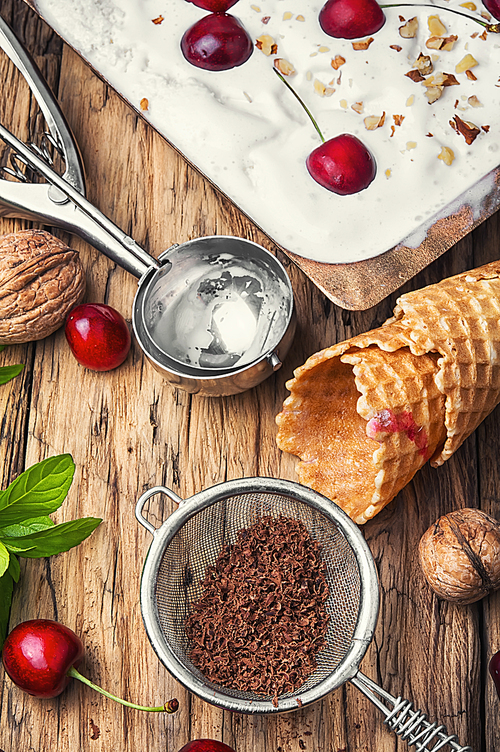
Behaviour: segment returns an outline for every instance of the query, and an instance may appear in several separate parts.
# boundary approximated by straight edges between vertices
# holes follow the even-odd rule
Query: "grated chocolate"
[[[186,633],[191,642],[190,659],[209,681],[231,689],[272,697],[275,707],[280,695],[296,691],[317,667],[317,654],[325,645],[329,618],[325,606],[329,593],[325,575],[326,566],[321,557],[321,548],[301,522],[280,515],[277,519],[266,515],[250,527],[239,530],[234,544],[224,546],[215,563],[207,568],[202,584],[203,592],[199,599],[192,603],[192,610],[186,622]]]

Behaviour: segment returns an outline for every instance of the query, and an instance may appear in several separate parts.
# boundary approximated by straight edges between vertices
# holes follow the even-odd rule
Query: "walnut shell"
[[[45,231],[29,229],[9,234],[0,238],[0,344],[23,343],[41,339],[51,334],[63,324],[70,309],[82,300],[85,290],[85,277],[78,253],[67,246],[57,238]]]
[[[494,519],[480,510],[471,508],[452,512],[440,518],[425,532],[420,541],[419,550],[420,561],[423,572],[430,586],[439,597],[460,604],[468,604],[479,600],[500,587],[500,524]]]

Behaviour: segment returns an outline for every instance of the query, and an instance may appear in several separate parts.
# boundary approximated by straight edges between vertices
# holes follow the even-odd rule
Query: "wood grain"
[[[286,395],[285,380],[315,350],[380,324],[391,313],[397,293],[365,312],[338,309],[229,202],[224,199],[67,47],[21,0],[2,0],[0,12],[24,40],[52,85],[81,147],[87,171],[89,199],[155,256],[171,244],[209,233],[243,234],[277,253],[291,275],[299,321],[295,342],[282,370],[255,389],[239,396],[216,399],[202,398],[173,389],[149,365],[135,342],[127,362],[116,371],[98,374],[84,369],[73,359],[61,331],[40,342],[7,348],[0,356],[1,364],[25,362],[24,374],[0,389],[0,462],[3,489],[22,469],[48,456],[70,451],[76,463],[76,478],[56,520],[94,515],[104,519],[99,529],[79,547],[59,556],[24,564],[12,607],[11,625],[36,616],[59,619],[82,635],[87,650],[81,672],[108,690],[132,700],[156,704],[176,695],[181,703],[177,715],[164,717],[126,710],[74,681],[60,698],[43,702],[22,694],[3,674],[0,689],[0,749],[4,752],[72,752],[76,749],[177,752],[190,738],[220,738],[240,752],[388,752],[408,748],[384,726],[381,713],[351,685],[342,686],[323,701],[290,714],[266,719],[227,714],[189,695],[158,662],[143,628],[139,600],[140,572],[152,537],[134,519],[137,495],[154,484],[166,484],[183,498],[226,479],[258,475],[295,479],[295,460],[276,449],[274,419]],[[487,658],[500,647],[500,593],[466,608],[438,601],[423,583],[415,551],[421,534],[441,513],[464,506],[478,506],[500,519],[499,414],[497,409],[441,469],[424,468],[398,498],[363,528],[380,574],[381,608],[375,636],[360,668],[389,692],[407,697],[478,752],[500,750],[497,697],[487,673]],[[413,289],[499,257],[499,217],[495,215],[399,291]],[[88,280],[87,300],[110,303],[129,319],[136,281],[89,246],[55,231],[81,253]],[[0,120],[22,138],[28,138],[27,124],[33,123],[34,106],[26,86],[6,57],[0,52]],[[171,501],[152,500],[147,514],[156,527],[174,510]],[[0,220],[1,234],[27,225],[19,220]]]

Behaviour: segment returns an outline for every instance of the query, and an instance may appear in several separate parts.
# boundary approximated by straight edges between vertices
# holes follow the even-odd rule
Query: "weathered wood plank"
[[[87,649],[82,671],[112,692],[154,705],[176,694],[182,705],[177,715],[165,718],[128,711],[73,683],[59,699],[41,702],[22,694],[5,678],[0,693],[0,749],[63,752],[90,746],[97,752],[120,748],[127,752],[158,748],[176,752],[189,738],[222,738],[239,752],[374,752],[391,752],[408,748],[384,727],[381,713],[352,686],[342,687],[314,706],[280,717],[256,718],[227,714],[190,696],[166,673],[154,654],[143,628],[139,603],[140,572],[151,538],[134,519],[134,503],[143,489],[162,482],[184,498],[225,479],[261,475],[295,479],[293,458],[277,451],[274,418],[286,396],[285,381],[313,351],[379,324],[391,313],[396,294],[367,312],[346,312],[335,307],[281,254],[290,274],[298,307],[298,334],[283,369],[256,389],[235,397],[210,400],[173,390],[146,362],[136,342],[126,363],[114,372],[100,375],[83,369],[73,360],[61,331],[39,343],[5,349],[1,362],[26,362],[25,373],[0,391],[2,415],[0,453],[3,487],[24,468],[49,455],[70,451],[76,462],[75,481],[57,519],[91,515],[103,517],[103,523],[87,541],[66,554],[23,566],[22,581],[15,594],[11,624],[36,616],[57,618],[81,634]],[[381,609],[375,637],[360,668],[389,692],[403,696],[454,731],[477,752],[494,752],[499,746],[497,719],[498,701],[486,671],[486,658],[500,646],[500,599],[495,595],[468,608],[439,602],[422,582],[416,552],[420,535],[441,513],[464,506],[479,506],[500,519],[498,456],[500,448],[499,416],[496,410],[446,465],[437,470],[426,467],[389,507],[363,529],[380,572]],[[19,0],[3,0],[1,13],[25,39],[52,83],[82,150],[88,176],[88,198],[155,256],[174,242],[211,233],[242,234],[274,250],[266,237],[189,166]],[[497,214],[404,287],[413,289],[498,257],[500,230]],[[110,303],[129,319],[136,282],[130,275],[77,239],[70,243],[80,251],[88,276],[87,300]],[[26,124],[34,115],[33,104],[13,67],[0,55],[0,118],[23,138],[27,136]],[[158,527],[173,509],[171,501],[156,498],[149,507],[150,520]],[[22,226],[22,222],[2,220],[1,234]]]

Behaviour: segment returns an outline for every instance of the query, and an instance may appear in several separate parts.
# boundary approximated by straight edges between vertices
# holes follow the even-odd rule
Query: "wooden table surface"
[[[349,684],[314,705],[279,717],[249,717],[223,712],[189,695],[163,668],[150,645],[142,623],[139,598],[141,568],[152,538],[134,517],[137,495],[152,485],[165,484],[184,497],[227,479],[258,475],[295,479],[295,459],[277,450],[275,418],[287,394],[285,382],[313,351],[378,325],[390,315],[398,293],[366,312],[348,312],[335,306],[230,203],[223,198],[101,80],[20,0],[1,0],[0,12],[30,49],[57,96],[80,145],[86,167],[89,199],[155,256],[174,242],[217,233],[245,236],[276,252],[291,276],[298,313],[298,333],[283,368],[257,388],[236,397],[204,398],[173,389],[148,363],[135,342],[125,364],[111,373],[94,373],[76,364],[61,330],[42,341],[5,348],[0,364],[25,363],[24,372],[0,390],[0,470],[3,489],[24,469],[47,457],[68,451],[73,456],[77,470],[68,497],[54,518],[59,521],[85,516],[103,517],[103,523],[89,539],[69,552],[44,560],[22,560],[22,577],[15,591],[10,626],[32,617],[57,618],[80,634],[87,648],[81,672],[111,692],[145,704],[158,704],[175,695],[181,704],[175,716],[151,715],[123,708],[74,681],[58,699],[42,701],[21,693],[3,673],[0,678],[0,748],[2,752],[146,751],[176,752],[189,740],[205,737],[220,739],[241,752],[390,752],[409,748],[385,728],[382,714]],[[416,554],[420,534],[441,514],[465,506],[478,507],[500,519],[500,413],[496,409],[441,469],[424,468],[395,501],[363,528],[380,574],[381,608],[375,636],[360,668],[389,692],[409,699],[478,752],[500,750],[499,702],[487,670],[488,657],[500,647],[500,592],[466,608],[437,600],[423,582]],[[496,259],[500,252],[500,221],[497,213],[405,286],[406,291]],[[107,302],[129,318],[136,280],[83,242],[55,232],[80,252],[87,275],[86,301]],[[4,54],[0,53],[0,120],[24,140],[34,107],[26,84]],[[151,520],[159,525],[173,509],[172,503],[151,503]],[[23,220],[0,220],[0,234],[29,226]]]

